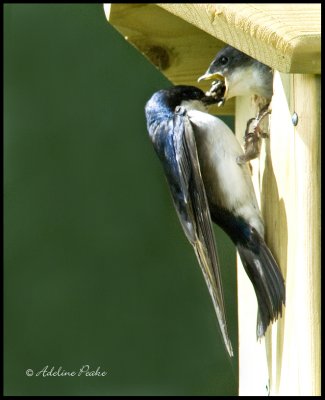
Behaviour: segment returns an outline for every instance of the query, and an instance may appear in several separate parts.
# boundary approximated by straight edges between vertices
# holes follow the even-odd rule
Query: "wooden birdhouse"
[[[265,339],[258,343],[255,332],[257,309],[257,302],[253,288],[241,265],[238,269],[239,356],[239,395],[299,395],[320,395],[321,376],[320,371],[321,346],[320,339],[320,143],[321,4],[303,4],[216,4],[105,4],[106,19],[174,84],[195,85],[207,92],[211,82],[197,82],[219,50],[229,44],[274,69],[273,96],[271,104],[272,110],[267,126],[269,138],[263,139],[260,156],[251,162],[253,180],[265,223],[266,241],[281,268],[286,284],[286,305],[282,317],[268,329]],[[236,134],[241,144],[248,118],[255,116],[256,111],[251,98],[237,97],[226,102],[225,106],[212,108],[212,114],[235,115]]]

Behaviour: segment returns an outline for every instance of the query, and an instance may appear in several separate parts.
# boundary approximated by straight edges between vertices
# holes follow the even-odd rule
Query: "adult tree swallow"
[[[205,80],[216,79],[212,84],[210,90],[207,94],[215,98],[216,102],[220,105],[230,98],[240,96],[255,95],[255,100],[258,110],[257,116],[248,121],[244,139],[245,154],[238,158],[238,162],[244,163],[258,156],[260,152],[261,142],[261,138],[267,137],[267,134],[263,133],[260,127],[261,121],[271,112],[268,108],[273,94],[273,70],[268,66],[251,57],[231,46],[226,46],[218,52],[205,74],[198,78],[198,81]]]
[[[258,301],[257,338],[262,337],[270,323],[277,319],[282,312],[282,304],[285,304],[285,291],[284,280],[280,270],[264,239],[264,227],[247,164],[238,164],[236,158],[244,154],[234,134],[223,121],[207,113],[206,106],[211,103],[211,97],[207,97],[200,89],[192,86],[176,86],[155,93],[145,106],[148,132],[156,152],[163,166],[177,213],[181,224],[187,238],[193,247],[202,271],[212,299],[225,345],[230,356],[234,356],[227,329],[220,269],[212,224],[211,220],[220,226],[229,236],[236,246],[247,274],[253,284]]]

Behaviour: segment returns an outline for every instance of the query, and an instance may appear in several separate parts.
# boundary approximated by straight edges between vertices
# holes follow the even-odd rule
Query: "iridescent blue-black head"
[[[145,107],[145,112],[148,124],[150,126],[154,119],[155,121],[166,118],[171,117],[175,111],[176,107],[180,106],[182,102],[189,101],[195,101],[193,100],[201,101],[205,104],[210,104],[213,100],[213,99],[206,97],[205,93],[200,89],[194,86],[179,85],[168,88],[160,90],[153,94],[147,103]]]

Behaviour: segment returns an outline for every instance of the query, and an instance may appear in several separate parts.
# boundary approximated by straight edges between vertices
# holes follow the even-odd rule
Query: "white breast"
[[[255,94],[260,96],[269,97],[271,96],[272,87],[268,87],[272,83],[267,79],[271,79],[272,74],[270,70],[270,78],[269,78],[263,74],[267,73],[260,68],[256,68],[256,65],[252,65],[244,69],[244,71],[241,69],[236,69],[229,75],[225,78],[227,90],[226,97],[228,99],[239,96],[247,96]]]
[[[242,165],[237,165],[236,158],[244,152],[235,136],[228,126],[221,120],[207,113],[199,111],[191,110],[188,115],[194,127],[202,176],[204,181],[207,195],[211,202],[227,209],[237,215],[241,216],[253,226],[263,237],[264,231],[262,219],[258,206],[248,166],[246,164]]]

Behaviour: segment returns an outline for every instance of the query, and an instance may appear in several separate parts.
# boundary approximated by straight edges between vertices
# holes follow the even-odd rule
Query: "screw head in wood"
[[[292,122],[294,126],[297,126],[298,122],[298,115],[295,111],[292,115],[291,120],[292,118]]]

